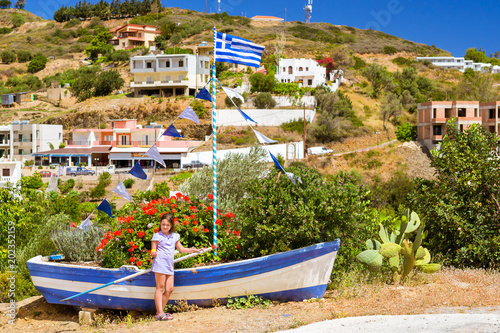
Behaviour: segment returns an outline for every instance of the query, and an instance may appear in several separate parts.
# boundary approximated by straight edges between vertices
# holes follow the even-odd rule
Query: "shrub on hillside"
[[[24,63],[32,60],[33,59],[33,55],[31,52],[31,51],[30,51],[21,50],[17,51],[17,59],[19,63]]]
[[[127,188],[131,188],[135,182],[135,180],[131,178],[129,178],[125,180],[124,179],[123,183],[126,189]]]
[[[28,65],[28,72],[31,73],[35,73],[45,68],[46,62],[47,64],[47,59],[43,54],[39,53],[30,61],[30,63]]]
[[[417,126],[409,123],[405,123],[397,127],[397,130],[395,131],[396,137],[400,142],[415,141],[417,138]]]
[[[274,75],[272,74],[265,75],[262,73],[255,73],[251,75],[250,74],[249,80],[251,84],[251,92],[271,92],[273,91],[276,84],[276,80]]]
[[[78,18],[74,18],[72,19],[63,25],[65,29],[72,28],[81,24],[81,22]]]
[[[108,61],[117,62],[126,62],[130,60],[130,55],[128,51],[126,50],[118,50],[113,52],[107,56],[108,60]]]
[[[276,102],[273,98],[271,94],[267,92],[262,92],[258,94],[252,99],[252,102],[256,108],[261,109],[271,109],[275,107],[276,106]]]
[[[13,15],[12,14],[11,23],[12,21],[13,28],[17,28],[24,24],[26,21],[25,16],[17,13]]]
[[[230,108],[235,106],[235,105],[240,108],[243,103],[239,98],[233,97],[232,100],[227,96],[226,95],[225,102],[225,106]]]
[[[389,55],[391,55],[397,53],[397,49],[395,47],[391,46],[384,46],[383,53]]]
[[[1,52],[0,56],[2,60],[2,62],[8,64],[16,61],[16,55],[13,51],[7,50],[5,50]]]

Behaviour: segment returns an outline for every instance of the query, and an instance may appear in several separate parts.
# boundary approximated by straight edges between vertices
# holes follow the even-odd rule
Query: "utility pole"
[[[306,128],[305,111],[305,103],[303,103],[303,137],[303,143],[304,155],[304,159],[306,156],[307,151],[306,144]]]
[[[287,8],[285,8],[285,19],[284,21],[286,24],[287,20]]]

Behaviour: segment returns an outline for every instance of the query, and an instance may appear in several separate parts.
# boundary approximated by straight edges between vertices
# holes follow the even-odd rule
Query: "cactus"
[[[423,227],[417,213],[406,210],[401,219],[399,229],[389,235],[383,225],[379,224],[380,228],[379,233],[382,243],[372,238],[366,242],[366,250],[362,252],[356,257],[358,261],[367,266],[370,272],[378,272],[382,266],[384,258],[388,259],[389,267],[392,272],[392,279],[395,284],[406,278],[415,267],[426,273],[433,273],[439,271],[441,264],[430,264],[431,255],[427,249],[421,246],[422,240]],[[409,239],[411,234],[416,232],[413,242]],[[401,254],[403,257],[403,265],[401,266]],[[380,218],[383,222],[385,216]]]

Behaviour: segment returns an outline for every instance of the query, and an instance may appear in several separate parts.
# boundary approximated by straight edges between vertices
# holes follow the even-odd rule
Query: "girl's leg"
[[[174,285],[174,276],[172,275],[165,275],[166,278],[165,283],[165,290],[162,295],[162,310],[164,309],[168,301],[170,296],[173,291]]]
[[[155,272],[156,289],[155,293],[155,297],[154,297],[157,314],[158,315],[164,313],[164,307],[162,297],[163,299],[163,293],[165,289],[166,283],[166,279],[168,276],[164,274],[158,273]]]

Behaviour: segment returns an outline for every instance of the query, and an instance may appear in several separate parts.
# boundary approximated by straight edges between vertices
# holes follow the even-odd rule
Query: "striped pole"
[[[213,157],[213,242],[215,250],[214,253],[214,257],[218,256],[217,255],[217,226],[216,222],[217,218],[217,150],[216,127],[216,67],[215,63],[216,55],[216,28],[214,25],[213,57],[212,76],[212,102],[213,106],[212,117],[212,123]]]

